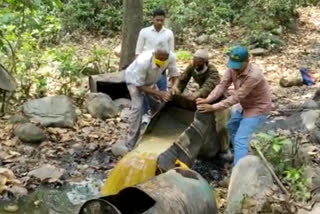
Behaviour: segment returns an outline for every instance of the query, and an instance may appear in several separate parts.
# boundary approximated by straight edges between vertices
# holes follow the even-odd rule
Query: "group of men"
[[[209,63],[209,55],[208,51],[201,49],[196,51],[193,55],[193,61],[185,70],[181,75],[179,75],[174,54],[174,36],[172,31],[164,27],[166,13],[160,9],[156,9],[153,13],[153,25],[140,31],[136,47],[136,59],[126,68],[125,77],[132,101],[131,108],[131,114],[129,118],[129,127],[126,145],[129,150],[133,149],[139,137],[142,124],[150,119],[150,102],[157,99],[163,103],[170,101],[173,96],[182,94],[191,78],[199,85],[199,89],[195,92],[184,96],[190,101],[194,102],[196,109],[200,112],[213,112],[215,116],[217,132],[221,147],[221,152],[230,154],[229,147],[230,138],[234,149],[234,155],[233,164],[235,165],[242,158],[248,154],[249,144],[250,138],[259,125],[265,121],[268,113],[271,109],[271,93],[267,82],[264,78],[259,68],[249,61],[249,57],[248,50],[244,47],[240,46],[236,47],[230,52],[226,71],[221,81],[218,71],[213,65]],[[231,94],[227,96],[228,89],[233,82],[234,89]],[[230,119],[228,112],[231,107],[233,107]],[[167,80],[170,81],[171,88],[168,90]]]

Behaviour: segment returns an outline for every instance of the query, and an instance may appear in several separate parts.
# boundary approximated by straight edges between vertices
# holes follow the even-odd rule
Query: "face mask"
[[[154,61],[157,66],[162,67],[166,64],[168,60],[165,60],[163,61],[156,58],[154,58]]]
[[[202,66],[198,66],[195,68],[198,72],[203,70],[204,66],[205,65],[200,65]]]
[[[201,74],[205,73],[207,71],[208,67],[207,65],[201,65],[203,66],[199,66],[195,68],[196,73]]]

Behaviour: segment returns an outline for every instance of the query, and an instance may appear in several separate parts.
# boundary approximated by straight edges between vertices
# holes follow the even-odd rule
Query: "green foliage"
[[[192,53],[189,51],[179,50],[176,52],[176,56],[178,60],[186,60],[184,61],[189,60],[192,58]]]
[[[304,168],[302,167],[298,168],[288,168],[285,172],[284,170],[285,180],[290,184],[290,188],[291,192],[294,192],[298,200],[306,201],[310,199],[311,198],[311,194],[309,186],[311,184],[311,180],[304,177]]]
[[[299,200],[306,201],[310,199],[311,195],[310,188],[309,189],[310,180],[305,178],[304,173],[304,165],[297,165],[294,160],[297,159],[297,149],[298,143],[294,143],[287,138],[287,137],[274,134],[274,135],[263,133],[258,133],[257,138],[259,142],[258,147],[262,151],[266,158],[273,166],[276,172],[281,175],[288,184],[290,188],[291,193]]]
[[[118,32],[121,28],[122,19],[122,15],[121,0],[71,0],[66,3],[65,8],[62,15],[65,29],[72,31],[79,29],[98,32],[107,33]]]
[[[55,57],[54,60],[60,63],[59,64],[58,70],[59,72],[58,79],[61,84],[61,87],[59,91],[60,94],[68,95],[72,95],[71,91],[71,87],[73,83],[77,82],[82,74],[83,66],[80,61],[76,54],[76,49],[74,48],[60,48],[62,49],[57,49],[51,50],[51,54]]]

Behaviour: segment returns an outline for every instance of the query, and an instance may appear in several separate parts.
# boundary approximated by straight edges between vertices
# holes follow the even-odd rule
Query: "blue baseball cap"
[[[240,69],[242,66],[243,62],[245,62],[248,58],[248,52],[247,48],[240,46],[238,46],[233,49],[232,50],[229,55],[229,59],[227,65],[228,68],[235,69]]]

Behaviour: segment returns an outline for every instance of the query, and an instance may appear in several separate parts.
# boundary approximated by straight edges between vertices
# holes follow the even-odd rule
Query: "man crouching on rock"
[[[270,112],[272,105],[270,88],[261,71],[257,66],[249,62],[248,50],[245,48],[240,46],[233,49],[230,54],[227,66],[228,68],[221,83],[211,92],[207,98],[198,98],[196,101],[198,110],[201,112],[208,112],[226,109],[236,104],[241,103],[234,110],[228,123],[228,129],[234,149],[234,159],[233,164],[236,165],[239,160],[248,154],[249,145],[250,139],[253,133],[266,119],[266,115]],[[233,94],[226,99],[216,103],[214,103],[229,87],[233,82],[234,90]]]
[[[140,134],[141,123],[143,112],[143,104],[145,96],[155,98],[163,102],[168,102],[171,98],[172,93],[165,91],[161,91],[157,89],[155,84],[159,81],[164,70],[168,69],[169,73],[169,77],[172,85],[175,85],[177,80],[178,74],[176,66],[176,60],[174,55],[164,43],[161,42],[156,45],[155,51],[148,51],[139,55],[125,71],[125,78],[131,98],[131,113],[129,119],[129,125],[128,134],[126,142],[126,145],[129,150],[132,150],[135,146]]]

